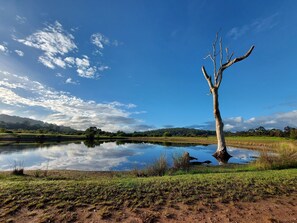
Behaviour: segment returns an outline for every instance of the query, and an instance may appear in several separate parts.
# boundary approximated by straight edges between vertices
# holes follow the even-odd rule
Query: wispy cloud
[[[61,57],[62,56],[78,48],[74,42],[74,37],[70,34],[65,31],[60,23],[56,21],[53,25],[51,24],[47,25],[44,29],[36,31],[36,32],[23,39],[14,39],[23,44],[43,51],[43,55],[39,56],[39,62],[48,67],[53,69],[57,66],[64,68],[66,67],[66,64]]]
[[[14,51],[18,56],[23,57],[24,56],[24,52],[20,50],[14,50]]]
[[[91,43],[92,43],[98,47],[98,48],[103,49],[105,45],[110,45],[110,40],[102,34],[100,33],[94,33],[96,34],[92,34],[91,37]]]
[[[80,84],[76,81],[72,80],[72,78],[67,78],[65,82],[67,84],[73,84],[75,85]]]
[[[81,57],[77,56],[68,56],[69,53],[74,54],[79,49],[74,41],[74,36],[65,30],[61,24],[57,21],[53,24],[47,24],[45,28],[38,30],[32,34],[24,38],[18,38],[14,37],[14,41],[15,40],[27,46],[35,48],[40,50],[44,53],[38,57],[38,61],[47,67],[51,69],[60,68],[64,69],[69,68],[74,68],[79,76],[85,78],[93,78],[98,77],[97,72],[101,72],[105,70],[110,69],[110,67],[105,65],[96,66],[92,65],[90,59],[86,54]],[[112,42],[106,37],[102,34],[97,33],[92,35],[91,42],[99,48],[101,53],[105,45],[117,45],[119,42]]]
[[[8,53],[8,48],[4,45],[0,44],[0,54],[1,52],[4,53]]]
[[[100,33],[94,33],[93,35],[92,33],[90,40],[91,38],[91,43],[95,45],[97,47],[96,52],[97,53],[102,54],[102,50],[106,47],[104,46],[118,46],[120,44],[118,40],[114,40],[112,41],[107,37],[104,35]]]
[[[237,27],[233,27],[227,34],[227,36],[235,40],[246,34],[250,32],[260,32],[268,30],[274,28],[278,23],[277,18],[279,14],[280,13],[274,13],[273,15],[263,18],[259,18],[257,19],[253,22],[249,24],[246,24],[242,26]]]
[[[21,17],[23,16],[16,15],[16,20],[19,24],[23,24],[26,23],[27,19],[26,17]]]
[[[119,102],[101,103],[97,103],[94,101],[87,101],[65,92],[57,91],[46,86],[25,76],[22,76],[4,71],[0,71],[1,82],[0,83],[0,106],[1,110],[14,110],[22,114],[26,114],[30,117],[34,116],[47,122],[62,125],[70,126],[77,129],[85,129],[91,126],[96,126],[104,130],[111,131],[116,131],[120,130],[127,131],[136,131],[148,129],[152,127],[146,125],[140,120],[130,117],[134,113],[130,110],[136,107],[134,104],[124,104]],[[33,114],[33,111],[38,109],[44,111]],[[15,115],[20,115],[16,113]]]

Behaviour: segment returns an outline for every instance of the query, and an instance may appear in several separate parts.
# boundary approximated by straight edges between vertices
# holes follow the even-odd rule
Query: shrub
[[[188,153],[185,152],[184,154],[174,154],[173,157],[173,168],[175,171],[179,170],[183,170],[188,171],[190,167],[190,165]]]
[[[148,176],[161,176],[165,175],[165,174],[168,169],[168,164],[165,155],[161,155],[156,161],[145,169],[143,175]]]
[[[16,163],[18,162],[14,161],[14,163],[12,173],[14,175],[24,175],[24,173],[23,162]]]

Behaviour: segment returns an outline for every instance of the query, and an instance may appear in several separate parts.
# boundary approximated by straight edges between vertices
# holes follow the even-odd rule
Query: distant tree
[[[254,46],[253,46],[247,51],[245,55],[232,59],[234,53],[230,54],[227,47],[225,50],[226,51],[225,56],[226,62],[223,62],[224,58],[224,53],[223,49],[222,38],[218,39],[218,32],[214,41],[212,45],[212,52],[205,58],[210,58],[213,63],[214,70],[213,74],[214,80],[212,80],[211,76],[207,72],[204,66],[202,66],[202,72],[209,86],[210,92],[213,97],[213,109],[216,125],[216,130],[217,142],[218,142],[216,151],[213,155],[217,158],[222,160],[229,159],[230,155],[228,153],[226,148],[226,144],[223,129],[224,125],[221,116],[219,108],[219,88],[221,84],[223,77],[223,72],[232,65],[245,59],[253,52]],[[219,50],[216,49],[219,45]],[[219,60],[217,57],[219,54]],[[217,63],[220,65],[217,67]]]
[[[87,139],[90,140],[94,140],[95,136],[97,132],[97,127],[89,127],[89,128],[85,130],[85,134]]]
[[[171,137],[172,135],[168,132],[164,132],[163,137]]]
[[[262,136],[266,135],[267,131],[263,126],[261,126],[255,129],[256,136],[257,135]]]
[[[116,135],[120,137],[122,137],[126,136],[126,133],[122,131],[117,131]]]
[[[293,128],[291,128],[290,131],[290,138],[293,139],[297,139],[297,129]]]

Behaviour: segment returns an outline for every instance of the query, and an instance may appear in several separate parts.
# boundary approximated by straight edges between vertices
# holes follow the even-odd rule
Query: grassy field
[[[297,148],[297,140],[288,139],[279,137],[263,137],[259,136],[259,137],[252,136],[250,137],[226,137],[227,146],[239,147],[251,149],[261,149],[276,150],[284,145],[292,144]],[[215,144],[217,143],[215,135],[208,137],[135,137],[129,138],[130,140],[139,141],[152,142],[185,143],[209,144]]]
[[[34,177],[34,171],[29,172],[24,176],[14,176],[8,173],[0,173],[0,182],[0,221],[9,219],[22,210],[35,211],[42,209],[48,215],[42,216],[45,218],[39,220],[45,222],[55,221],[57,213],[68,218],[67,213],[75,212],[76,209],[85,208],[89,211],[97,210],[102,218],[105,219],[120,216],[123,209],[127,208],[133,211],[143,208],[147,208],[153,211],[159,208],[173,207],[177,204],[181,203],[189,206],[199,203],[209,206],[216,202],[227,203],[241,201],[256,201],[262,199],[278,196],[290,195],[297,196],[297,169],[258,171],[248,169],[233,167],[228,167],[222,168],[214,167],[206,173],[205,166],[200,170],[196,168],[196,174],[187,174],[171,176],[140,178],[132,176],[131,173],[106,173],[63,171],[50,171],[46,177]],[[61,218],[58,220],[70,220]],[[217,171],[221,173],[214,173]]]

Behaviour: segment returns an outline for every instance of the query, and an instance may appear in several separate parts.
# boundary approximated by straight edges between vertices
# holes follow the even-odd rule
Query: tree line
[[[159,129],[147,131],[128,133],[121,131],[115,132],[115,133],[102,130],[96,127],[90,127],[84,131],[87,138],[92,139],[100,137],[202,137],[215,136],[217,132],[209,130],[204,130],[189,128],[169,128]],[[283,129],[285,130],[275,129],[266,129],[261,126],[254,129],[250,129],[246,131],[230,132],[225,132],[225,136],[259,136],[280,137],[284,137],[288,138],[297,139],[297,129],[288,126]]]

